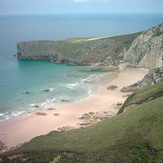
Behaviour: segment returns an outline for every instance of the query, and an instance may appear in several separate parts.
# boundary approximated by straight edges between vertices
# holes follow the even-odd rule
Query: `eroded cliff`
[[[133,41],[140,33],[135,33],[133,34],[119,35],[110,37],[94,38],[83,38],[69,39],[61,41],[33,41],[21,42],[17,43],[17,50],[18,58],[21,59],[47,60],[58,63],[63,63],[71,65],[82,65],[97,64],[98,62],[98,65],[102,64],[101,70],[104,71],[108,70],[109,67],[112,68],[116,66],[115,61],[120,60],[123,58],[124,49],[128,49]],[[111,57],[107,63],[108,59],[107,60],[108,56]],[[107,67],[106,69],[104,66],[104,62]],[[113,60],[113,62],[109,62],[112,60]],[[100,71],[100,66],[99,69]]]
[[[132,64],[140,67],[153,68],[162,67],[163,65],[163,24],[158,25],[144,32],[134,40],[130,48],[126,53],[123,60],[126,62],[128,62],[132,63]]]

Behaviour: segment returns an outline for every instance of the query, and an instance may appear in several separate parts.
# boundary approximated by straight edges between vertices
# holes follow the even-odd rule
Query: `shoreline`
[[[76,129],[81,127],[80,124],[84,121],[81,119],[79,119],[83,114],[91,112],[96,112],[105,111],[109,112],[112,116],[116,115],[118,111],[117,107],[117,103],[123,103],[127,97],[123,97],[121,96],[129,94],[132,92],[120,92],[121,88],[132,84],[140,80],[146,75],[147,71],[143,69],[124,69],[120,66],[120,73],[116,77],[109,81],[101,85],[99,83],[99,90],[96,94],[85,100],[74,103],[68,103],[56,105],[50,110],[44,110],[38,111],[47,115],[46,116],[33,114],[28,116],[24,117],[15,118],[11,120],[0,122],[0,141],[4,143],[8,148],[15,147],[20,144],[22,144],[29,141],[33,138],[37,136],[45,135],[52,131],[58,131],[58,127],[71,126]],[[111,85],[115,85],[118,87],[114,90],[108,90],[107,87]]]

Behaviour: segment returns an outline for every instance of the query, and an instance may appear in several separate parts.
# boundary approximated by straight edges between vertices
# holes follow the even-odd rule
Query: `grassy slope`
[[[137,32],[139,33],[123,34],[125,35],[110,36],[103,38],[96,39],[94,40],[90,40],[90,38],[74,38],[61,41],[58,41],[57,45],[51,46],[51,50],[53,51],[54,49],[59,53],[68,58],[75,59],[76,59],[82,56],[85,50],[86,51],[92,51],[91,48],[92,47],[92,41],[96,41],[96,43],[93,43],[94,44],[98,45],[98,41],[99,43],[103,40],[108,40],[109,42],[106,41],[106,44],[112,42],[113,44],[119,41],[133,39],[131,38],[136,38],[137,36],[141,34],[141,32]],[[115,54],[113,58],[116,59],[117,59],[119,54],[126,46],[127,51],[131,45],[131,43],[126,43],[120,50],[117,54]],[[104,46],[106,45],[101,45]],[[91,39],[93,39],[92,37]]]
[[[163,162],[163,133],[162,129],[163,123],[162,116],[163,118],[163,96],[143,104],[114,117],[96,124],[89,127],[70,131],[66,132],[52,132],[45,136],[40,136],[35,138],[21,147],[15,150],[2,155],[4,160],[7,162],[11,162],[6,158],[10,155],[20,154],[16,155],[15,162],[21,162],[22,158],[26,158],[26,162],[49,162],[58,157],[61,162],[124,162]],[[160,86],[158,83],[155,87],[159,88],[163,83],[160,83]],[[147,88],[139,92],[142,94],[142,92],[146,92]],[[134,96],[130,99],[138,101],[136,97],[136,100]],[[148,88],[148,91],[153,88],[153,86]],[[14,162],[13,158],[12,162]]]
[[[159,82],[161,83],[158,83],[152,86],[148,87],[144,89],[139,89],[141,90],[136,91],[126,100],[124,104],[121,108],[118,113],[119,114],[123,112],[125,107],[126,106],[134,104],[141,104],[157,98],[161,96],[163,96],[163,82]]]

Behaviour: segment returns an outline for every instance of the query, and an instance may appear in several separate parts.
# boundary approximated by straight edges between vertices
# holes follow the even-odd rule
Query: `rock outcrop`
[[[93,71],[114,71],[118,69],[118,66],[114,60],[112,60],[112,59],[109,55],[109,58],[108,56],[104,62],[101,62],[97,63],[93,66],[92,66],[90,70]]]
[[[129,62],[136,66],[141,67],[149,68],[153,68],[162,67],[163,65],[163,24],[161,24],[159,25],[154,27],[144,32],[134,40],[131,46],[127,52],[126,53],[123,60],[126,62]]]
[[[138,82],[130,86],[124,87],[123,87],[121,91],[124,92],[128,92],[138,90],[138,89],[147,87],[155,84],[159,82],[163,81],[163,67],[159,68],[151,69],[147,75],[146,74],[142,81],[138,81]]]
[[[81,127],[85,127],[90,126],[90,125],[95,124],[103,120],[113,117],[115,114],[109,111],[105,111],[93,112],[91,110],[91,112],[83,114],[82,117],[78,118],[84,121],[81,123],[80,124]]]
[[[18,59],[33,60],[46,60],[57,63],[64,63],[70,65],[85,65],[96,64],[96,63],[101,67],[99,64],[102,64],[103,69],[99,68],[103,71],[109,70],[113,68],[112,65],[113,60],[120,60],[121,56],[120,55],[121,52],[124,52],[125,47],[127,47],[132,44],[130,43],[141,33],[136,33],[132,34],[129,34],[110,37],[91,39],[81,39],[83,38],[75,39],[71,39],[60,41],[31,41],[21,42],[17,43],[17,51]],[[98,67],[97,65],[94,67]]]

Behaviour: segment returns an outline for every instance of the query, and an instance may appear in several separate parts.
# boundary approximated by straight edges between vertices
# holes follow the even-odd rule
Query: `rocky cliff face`
[[[130,86],[124,87],[123,87],[121,91],[124,92],[128,92],[137,90],[143,88],[153,85],[159,82],[163,81],[163,67],[159,68],[151,69],[147,75],[146,74],[142,81],[138,81],[138,82]]]
[[[163,24],[161,24],[148,30],[143,32],[143,33],[134,40],[130,48],[126,53],[123,60],[126,62],[128,62],[132,63],[132,64],[140,67],[153,68],[162,67],[163,65]]]
[[[52,62],[59,63],[63,63],[71,65],[82,65],[97,64],[95,67],[102,71],[105,71],[110,69],[117,68],[116,63],[115,65],[115,60],[119,60],[121,59],[125,49],[130,46],[132,42],[140,33],[136,33],[134,34],[129,34],[110,37],[98,38],[83,38],[71,39],[60,41],[33,41],[21,42],[17,43],[17,49],[18,59],[25,59],[44,60],[48,60]]]
[[[96,64],[92,66],[90,70],[93,71],[114,71],[118,69],[118,67],[117,63],[113,60],[112,59],[109,55],[104,62],[102,62],[96,63]]]

